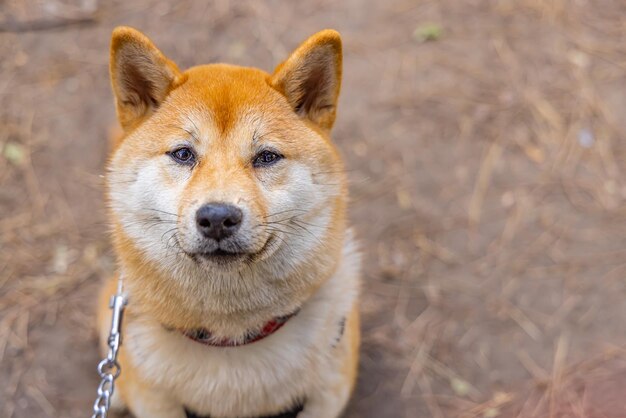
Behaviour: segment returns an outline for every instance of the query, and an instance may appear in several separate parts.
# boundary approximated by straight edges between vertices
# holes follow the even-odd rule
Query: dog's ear
[[[181,82],[181,73],[175,64],[164,56],[145,35],[134,29],[127,27],[117,27],[112,34],[110,62],[110,72],[112,87],[114,92],[118,118],[124,130],[130,130],[155,111],[175,86]]]
[[[330,130],[335,120],[337,103],[340,90],[342,70],[342,45],[339,33],[333,30],[324,30],[312,36],[299,46],[288,58],[276,68],[271,78],[271,84],[279,91],[284,94],[295,112],[325,129]]]

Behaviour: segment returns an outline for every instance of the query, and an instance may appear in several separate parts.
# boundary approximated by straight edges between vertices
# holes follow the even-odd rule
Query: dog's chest
[[[157,323],[148,322],[128,323],[126,348],[140,373],[161,387],[194,414],[188,417],[233,416],[245,418],[270,417],[278,411],[284,411],[303,401],[312,388],[317,387],[326,379],[328,373],[337,373],[338,366],[333,364],[334,348],[342,319],[323,318],[304,308],[298,315],[285,324],[281,330],[258,342],[238,347],[211,347],[191,340],[175,332],[166,330]],[[295,416],[294,412],[276,416],[283,418]],[[328,327],[329,320],[336,325]]]

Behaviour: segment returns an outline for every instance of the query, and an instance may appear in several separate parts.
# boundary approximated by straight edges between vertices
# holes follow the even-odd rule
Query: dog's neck
[[[236,338],[217,338],[212,331],[204,328],[190,329],[168,329],[173,332],[178,332],[190,339],[198,343],[209,346],[220,347],[234,347],[251,344],[266,338],[273,334],[283,327],[289,320],[299,312],[299,309],[291,314],[273,318],[265,323],[260,329],[253,329],[248,331],[243,335]]]

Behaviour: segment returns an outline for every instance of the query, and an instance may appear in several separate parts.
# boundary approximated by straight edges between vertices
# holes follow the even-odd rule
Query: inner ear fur
[[[124,130],[131,129],[151,114],[160,106],[172,89],[181,82],[181,72],[175,64],[164,56],[148,38],[137,30],[127,27],[118,27],[113,31],[111,44],[110,73],[112,86],[115,97],[118,118]]]
[[[330,130],[335,122],[336,110],[341,85],[342,67],[342,45],[339,33],[333,30],[324,30],[310,37],[295,50],[288,58],[275,69],[271,82],[274,88],[283,93],[296,113],[325,129]]]

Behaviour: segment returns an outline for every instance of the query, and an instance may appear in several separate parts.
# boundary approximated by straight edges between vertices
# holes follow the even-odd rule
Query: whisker
[[[286,218],[280,219],[282,220],[271,221],[265,222],[268,224],[281,224],[285,222],[291,221],[294,219],[298,218],[298,215],[294,215]]]
[[[171,232],[177,233],[176,232],[178,228],[179,227],[174,227],[164,232],[161,237],[161,241],[163,241],[165,239],[165,235],[166,235]]]
[[[291,233],[279,227],[279,226],[283,226],[291,229],[294,230],[293,226],[286,223],[276,222],[262,222],[252,227],[252,229],[261,228],[262,228],[269,231],[276,231],[288,234]],[[292,231],[291,234],[295,234]],[[288,218],[291,219],[293,218]]]
[[[179,217],[179,215],[174,213],[169,212],[157,209],[151,208],[143,208],[143,210],[145,210],[152,211],[169,215],[177,217]]]
[[[288,235],[298,237],[302,237],[302,235],[297,233],[298,232],[290,232],[286,231],[276,228],[265,228],[266,231],[275,232],[279,232]]]
[[[307,225],[311,227],[319,228],[323,229],[324,227],[315,224],[309,223],[300,219],[298,219],[297,222],[302,224]]]
[[[301,225],[295,221],[292,221],[293,224],[299,227],[309,234],[310,236],[316,240],[319,244],[323,246],[325,244],[307,228]]]
[[[286,213],[290,212],[294,212],[294,211],[306,213],[308,211],[301,209],[287,209],[289,210],[285,210],[273,213],[268,215],[264,217],[264,219]]]

